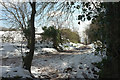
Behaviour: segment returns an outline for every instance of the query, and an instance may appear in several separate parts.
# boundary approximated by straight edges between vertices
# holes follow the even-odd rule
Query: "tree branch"
[[[32,3],[30,1],[29,3],[31,6],[32,8]]]
[[[97,8],[94,2],[92,0],[92,3],[95,8],[96,10]]]

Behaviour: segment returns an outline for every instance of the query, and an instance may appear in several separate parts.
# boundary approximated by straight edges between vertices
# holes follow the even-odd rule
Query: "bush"
[[[49,40],[53,41],[53,44],[54,48],[58,49],[56,48],[58,47],[60,42],[61,42],[60,32],[59,29],[56,29],[55,26],[51,26],[47,28],[46,26],[42,28],[44,31],[41,35],[42,35],[42,39],[45,40]]]
[[[65,43],[66,41],[67,43],[67,39],[69,39],[69,41],[75,43],[79,43],[80,42],[80,38],[78,33],[74,31],[72,31],[69,29],[61,29],[60,32],[61,30],[61,35]]]
[[[80,39],[78,33],[74,31],[72,31],[69,29],[56,29],[55,26],[53,26],[47,27],[45,26],[42,28],[44,32],[40,35],[42,35],[42,39],[45,40],[50,41],[50,39],[53,43],[54,48],[58,49],[59,43],[63,44],[61,43],[65,42],[70,42],[68,41],[75,43],[79,43],[80,41]]]

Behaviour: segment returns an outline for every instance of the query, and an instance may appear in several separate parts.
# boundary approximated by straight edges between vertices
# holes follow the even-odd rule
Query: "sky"
[[[48,22],[48,21],[46,19],[43,20],[44,23],[43,22],[42,26],[47,24],[48,26],[53,25],[57,25],[55,26],[60,25],[61,26],[62,24],[63,27],[67,27],[72,29],[73,28],[78,31],[81,36],[83,32],[88,26],[89,28],[89,24],[92,22],[90,21],[85,20],[84,22],[80,21],[80,25],[79,26],[78,22],[77,18],[78,20],[78,16],[80,13],[81,9],[79,10],[75,10],[75,12],[74,12],[72,17],[66,21],[62,20],[64,21],[59,22],[59,24],[56,23],[57,19],[59,21],[60,20],[59,15],[61,15],[61,14],[66,17],[67,16],[63,15],[65,14],[59,11],[55,12],[56,13],[53,12],[52,14],[52,12],[48,15],[55,15],[56,17],[56,19],[49,22],[49,25]],[[42,31],[41,27],[40,26],[38,31]],[[47,21],[47,22],[44,22],[46,21]],[[77,4],[76,3],[76,5],[77,5]]]
[[[87,20],[83,22],[81,21],[80,21],[80,25],[78,23],[77,17],[80,14],[80,10],[79,11],[76,10],[71,18],[65,22],[64,20],[63,22],[59,23],[59,25],[62,25],[63,27],[69,27],[69,28],[73,28],[79,32],[80,35],[84,35],[82,34],[85,29],[85,28],[89,27],[89,25],[91,23],[91,21],[88,21]],[[45,18],[42,20],[43,22],[42,25],[40,27],[37,27],[38,29],[37,32],[42,32],[42,28],[40,28],[44,26],[47,25],[47,26],[50,26],[50,25],[57,25],[56,20],[58,20],[59,21],[59,15],[61,15],[62,14],[65,17],[64,13],[61,13],[60,11],[55,12],[55,14],[54,14],[51,12],[49,15],[56,15],[56,19],[53,20],[54,20],[49,22]],[[4,23],[5,21],[2,21],[0,20],[0,27],[10,27],[11,26],[5,23],[4,25]],[[40,23],[40,22],[35,22],[35,26],[37,26],[38,25],[38,23]],[[0,9],[2,9],[2,7],[0,6]],[[1,15],[4,15],[0,13],[1,14],[0,17],[1,17]],[[48,15],[48,14],[47,14]],[[58,16],[58,17],[57,17]],[[46,21],[46,22],[45,21]]]

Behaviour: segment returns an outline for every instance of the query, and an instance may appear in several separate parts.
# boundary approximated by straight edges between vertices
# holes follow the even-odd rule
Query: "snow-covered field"
[[[103,56],[99,55],[95,55],[93,47],[93,44],[87,46],[82,44],[68,43],[61,45],[60,46],[66,51],[64,52],[59,52],[53,48],[52,49],[52,44],[50,41],[48,44],[45,42],[41,43],[37,42],[36,45],[35,54],[33,59],[31,71],[33,75],[37,78],[53,78],[51,79],[60,78],[96,78],[100,77],[95,73],[100,71],[100,69],[99,69],[92,64],[98,62],[102,61]],[[2,60],[2,65],[0,66],[0,70],[2,74],[1,76],[4,77],[27,77],[31,78],[30,73],[26,70],[22,68],[21,47],[21,41],[11,42],[1,42],[4,40],[0,40],[0,60]],[[27,49],[25,46],[27,44],[23,43],[22,44],[22,51],[26,53]],[[0,38],[2,34],[6,34],[4,32],[0,32]],[[21,37],[19,37],[15,40],[20,40]],[[11,35],[13,34],[15,33],[11,33]]]

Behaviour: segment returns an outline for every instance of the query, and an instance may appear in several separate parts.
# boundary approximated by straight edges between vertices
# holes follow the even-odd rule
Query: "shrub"
[[[80,42],[80,38],[78,33],[74,31],[70,31],[72,30],[65,28],[67,29],[61,29],[61,35],[64,40],[64,42],[67,42],[67,39],[70,39],[68,40],[74,43],[79,43]]]
[[[51,26],[47,28],[45,25],[42,29],[45,31],[40,35],[42,35],[42,39],[45,40],[49,40],[53,41],[53,44],[54,48],[58,49],[57,48],[58,46],[61,41],[60,33],[59,29],[56,29],[55,26]]]

